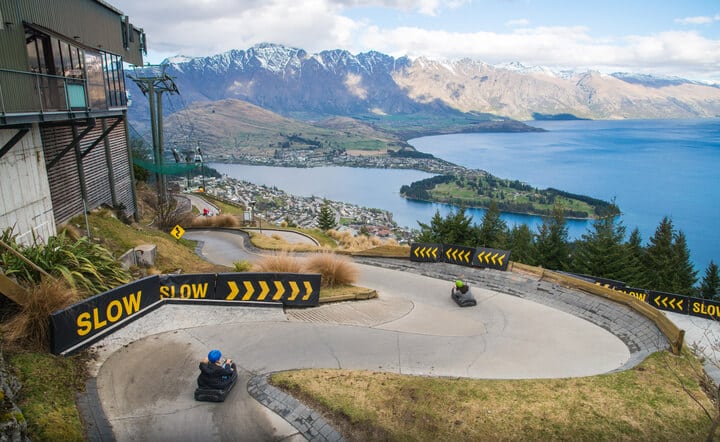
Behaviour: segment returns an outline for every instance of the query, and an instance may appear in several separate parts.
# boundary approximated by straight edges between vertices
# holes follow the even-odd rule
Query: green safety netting
[[[157,164],[152,161],[133,157],[133,163],[144,169],[154,173],[159,173],[165,175],[183,175],[189,172],[200,168],[201,163],[171,163]]]

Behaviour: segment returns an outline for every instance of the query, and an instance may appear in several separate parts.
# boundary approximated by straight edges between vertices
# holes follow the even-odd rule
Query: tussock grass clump
[[[200,216],[194,217],[190,223],[190,227],[232,227],[230,228],[240,227],[241,224],[239,220],[236,216],[228,214],[220,214],[222,215],[208,216]]]
[[[233,268],[235,272],[248,272],[252,270],[253,266],[253,265],[250,261],[246,260],[240,260],[242,261],[237,261],[233,262]]]
[[[335,230],[330,230],[326,233],[338,243],[340,249],[351,252],[354,252],[371,249],[379,246],[392,245],[398,245],[397,241],[393,238],[384,239],[376,236],[371,236],[361,235],[353,236],[351,232],[346,230],[346,231],[339,232]]]
[[[299,259],[291,255],[286,251],[282,251],[272,255],[266,255],[255,263],[253,270],[259,272],[279,272],[298,273],[302,272],[303,267]]]
[[[49,334],[50,322],[49,318],[51,313],[69,306],[81,299],[77,291],[69,287],[65,281],[60,279],[56,280],[47,279],[28,291],[28,299],[18,313],[0,326],[2,331],[4,344],[13,347],[22,347],[45,352],[49,347]]]
[[[311,257],[306,261],[305,268],[307,272],[321,274],[321,286],[328,288],[352,284],[357,281],[359,274],[357,267],[345,256],[328,253],[320,253]]]

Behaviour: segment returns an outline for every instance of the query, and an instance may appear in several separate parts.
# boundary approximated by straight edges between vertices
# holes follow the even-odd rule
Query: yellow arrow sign
[[[496,259],[499,255],[499,253],[495,253],[491,258],[493,264],[496,264]]]
[[[299,293],[300,292],[300,288],[299,287],[295,281],[290,281],[289,284],[291,288],[291,295],[288,299],[291,301],[294,301]]]
[[[437,258],[437,254],[438,248],[436,247],[432,249],[432,253],[434,258]]]
[[[261,288],[261,292],[258,298],[258,300],[262,301],[265,300],[265,299],[268,294],[270,289],[266,281],[259,281],[259,284]]]
[[[683,307],[682,305],[684,300],[683,299],[679,299],[681,300],[678,300],[677,307],[680,311],[681,309],[682,311]]]
[[[226,300],[234,300],[237,295],[239,292],[237,285],[234,281],[228,281],[228,285],[230,289],[230,293],[226,298]]]
[[[305,296],[301,299],[305,300],[309,299],[309,298],[313,292],[313,289],[311,283],[308,281],[304,281],[304,286],[306,290],[306,293]]]
[[[281,281],[274,281],[274,284],[277,290],[276,294],[273,296],[273,300],[276,301],[280,299],[285,292],[285,290],[286,290]]]
[[[419,252],[419,248],[415,248],[414,253],[416,257],[420,256],[418,254]]]
[[[255,291],[254,287],[250,281],[244,281],[243,283],[246,290],[242,300],[245,301],[250,300]]]
[[[446,251],[446,255],[447,259],[451,259],[451,255],[450,254],[452,250],[453,249],[449,249]]]
[[[506,255],[502,254],[504,255],[502,255],[498,258],[498,262],[500,266],[503,266],[503,261]]]
[[[471,250],[470,252],[469,250],[465,252],[464,260],[469,263],[470,261]]]

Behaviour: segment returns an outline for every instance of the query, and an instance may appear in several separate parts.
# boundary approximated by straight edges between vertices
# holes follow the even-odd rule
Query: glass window
[[[85,51],[84,58],[89,100],[89,105],[91,109],[107,109],[106,94],[104,84],[103,64],[102,61],[101,54],[88,51]]]
[[[32,37],[26,39],[27,43],[27,49],[29,66],[29,70],[32,72],[38,73],[41,71],[40,64],[40,59],[38,55],[38,43],[36,38]]]
[[[61,76],[64,74],[62,47],[62,42],[55,38],[50,39],[51,44],[54,64],[53,63],[54,69],[53,74]],[[67,57],[67,51],[66,53],[65,57]]]

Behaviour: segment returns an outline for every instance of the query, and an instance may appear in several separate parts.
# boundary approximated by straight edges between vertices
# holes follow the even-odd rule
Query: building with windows
[[[36,238],[43,240],[56,233],[56,225],[103,204],[122,209],[126,215],[134,214],[136,209],[127,121],[127,97],[122,63],[141,66],[146,48],[145,32],[131,24],[127,16],[103,0],[0,0],[0,231],[11,227],[19,242],[30,243]]]

